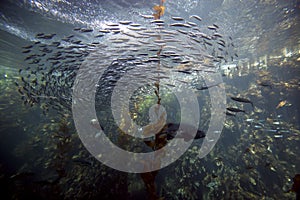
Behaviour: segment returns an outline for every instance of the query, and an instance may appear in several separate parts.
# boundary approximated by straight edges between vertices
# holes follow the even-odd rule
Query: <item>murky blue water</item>
[[[7,1],[0,3],[0,92],[0,181],[5,199],[144,199],[296,199],[293,189],[293,176],[300,173],[299,147],[300,143],[300,68],[300,44],[299,31],[300,1],[235,1],[231,0],[175,1],[165,0],[165,12],[161,17],[165,24],[161,30],[177,32],[153,32],[156,22],[147,21],[144,15],[153,15],[153,7],[161,1],[71,1],[67,0],[53,1]],[[104,165],[92,156],[78,136],[77,123],[72,114],[72,102],[74,107],[73,87],[79,83],[74,80],[83,65],[86,73],[76,80],[84,80],[87,87],[94,81],[91,75],[103,72],[103,76],[95,83],[95,111],[101,126],[112,142],[122,148],[135,152],[152,152],[173,137],[170,128],[158,137],[147,142],[124,134],[124,129],[131,130],[131,119],[141,128],[150,123],[149,109],[156,103],[163,105],[168,116],[166,123],[186,123],[193,120],[195,116],[181,117],[184,110],[172,92],[185,90],[184,85],[195,94],[200,113],[199,124],[189,124],[209,134],[209,127],[217,126],[216,122],[211,123],[213,115],[226,117],[218,141],[210,140],[211,135],[193,141],[192,145],[178,160],[154,173],[137,174],[121,172]],[[128,79],[136,84],[140,81],[151,80],[138,88],[130,98],[128,117],[125,116],[124,105],[118,104],[116,108],[121,112],[121,123],[116,122],[111,103],[115,90],[121,88],[120,92],[128,90]],[[225,91],[226,107],[219,113],[212,113],[211,90],[216,88]],[[199,158],[201,145],[208,140],[217,143],[204,158]],[[223,83],[208,84],[211,74],[219,74]],[[123,34],[140,32],[144,33],[145,38],[137,38]],[[121,25],[125,20],[142,25],[134,26]],[[232,97],[246,98],[252,103],[235,101]],[[153,34],[154,43],[148,44],[147,34]],[[121,30],[114,29],[113,23],[119,23]],[[134,27],[146,27],[148,30],[135,30]],[[157,33],[170,34],[162,39]],[[182,17],[184,21],[176,20],[171,17]],[[200,16],[202,21],[195,19],[192,15]],[[187,134],[182,138],[173,140],[187,140]],[[80,102],[89,102],[84,99],[76,98]],[[99,137],[96,126],[95,137]],[[180,99],[185,102],[191,97]],[[93,93],[88,91],[87,99]],[[184,26],[179,24],[190,21]],[[104,33],[109,28],[110,34]],[[164,44],[167,39],[172,42]],[[89,123],[94,118],[88,118]]]

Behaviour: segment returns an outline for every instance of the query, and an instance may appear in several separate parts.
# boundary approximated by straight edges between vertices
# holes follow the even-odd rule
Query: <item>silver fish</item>
[[[169,25],[175,27],[180,27],[191,28],[192,26],[188,24],[180,23],[173,23]]]
[[[153,19],[154,18],[153,15],[141,15],[143,18],[148,19]]]
[[[132,23],[132,21],[119,21],[120,24],[124,25],[128,25]]]
[[[120,25],[116,23],[106,23],[105,25],[110,26],[112,26],[115,27]]]
[[[171,17],[173,20],[178,21],[183,21],[184,19],[180,17]]]
[[[194,18],[198,20],[198,21],[202,21],[202,18],[197,15],[193,15],[188,18]]]

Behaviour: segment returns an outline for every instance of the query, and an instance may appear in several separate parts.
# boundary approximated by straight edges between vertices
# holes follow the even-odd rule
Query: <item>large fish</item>
[[[206,136],[205,132],[196,128],[192,125],[187,124],[183,124],[167,123],[160,132],[160,133],[157,134],[161,135],[166,134],[167,138],[167,140],[170,140],[176,137],[177,138],[181,138],[185,141],[187,142],[193,139],[198,139],[203,138]],[[191,134],[196,130],[197,130],[195,137]]]

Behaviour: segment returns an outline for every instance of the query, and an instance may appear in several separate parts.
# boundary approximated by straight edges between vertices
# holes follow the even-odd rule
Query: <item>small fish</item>
[[[183,60],[179,63],[183,64],[187,64],[190,63],[190,60]]]
[[[201,88],[197,88],[197,90],[206,90],[213,87],[218,86],[219,86],[220,82],[219,84],[215,84],[208,86],[202,86]]]
[[[280,133],[290,133],[290,131],[288,130],[279,130]]]
[[[22,47],[22,48],[27,49],[29,49],[33,47],[33,45],[30,45],[26,46]]]
[[[142,27],[132,26],[133,27],[128,27],[129,30],[137,31],[141,31],[146,29]]]
[[[184,19],[180,17],[171,17],[173,20],[178,21],[183,21]]]
[[[288,103],[286,102],[288,101],[284,100],[280,102],[279,103],[276,108],[277,109],[278,109],[286,105]]]
[[[166,83],[164,84],[171,87],[175,87],[177,86],[172,84]]]
[[[26,60],[24,61],[36,58],[37,55],[34,54],[32,55],[27,56],[24,60]]]
[[[154,19],[156,20],[151,21],[151,23],[160,24],[164,24],[164,20],[158,19]]]
[[[116,27],[120,25],[119,24],[115,23],[106,23],[107,27],[108,26]]]
[[[225,57],[223,56],[217,56],[218,59],[224,59],[225,61]]]
[[[224,36],[218,33],[214,33],[213,36],[221,38]]]
[[[40,34],[36,34],[38,35],[35,37],[42,39],[51,39],[57,34],[54,33],[52,34],[44,34],[40,36],[37,36]]]
[[[235,118],[236,115],[230,112],[226,111],[225,114],[228,116],[234,116]]]
[[[130,26],[135,27],[140,27],[141,25],[142,24],[135,23],[131,23]]]
[[[19,94],[23,96],[24,94],[20,88],[19,87],[18,92],[21,93]]]
[[[143,18],[148,19],[153,19],[153,15],[141,15]]]
[[[240,112],[247,113],[245,111],[237,108],[231,107],[227,108],[226,109],[232,112]]]
[[[225,47],[225,44],[221,42],[218,41],[217,44],[222,45],[220,46]]]
[[[173,30],[163,30],[160,32],[170,35],[177,35],[177,33]]]
[[[208,29],[213,30],[215,30],[218,29],[214,26],[207,26]]]
[[[273,138],[283,138],[283,135],[279,134],[281,135],[277,134],[273,136],[275,137]]]
[[[118,40],[113,40],[112,43],[122,43],[127,42],[121,39]]]
[[[173,23],[169,25],[175,27],[180,27],[191,28],[191,25],[182,23]]]
[[[177,70],[177,72],[179,72],[187,74],[191,74],[193,72],[189,71],[189,69],[187,70]]]
[[[83,28],[79,31],[84,32],[93,32],[93,29],[89,29]]]
[[[201,33],[201,37],[207,40],[211,40],[213,39],[209,36],[203,33],[202,35]]]
[[[229,97],[233,100],[239,102],[245,103],[249,103],[253,106],[251,107],[254,107],[253,102],[250,100],[245,98],[237,97]]]
[[[78,41],[72,41],[73,44],[79,44],[83,41],[80,40],[76,40]]]
[[[68,38],[69,39],[74,37],[74,35],[70,35],[65,38]]]
[[[212,46],[212,43],[209,42],[205,40],[204,43],[210,46]]]
[[[187,33],[188,35],[188,32],[183,30],[178,29],[177,31],[181,33],[186,35]]]
[[[106,29],[102,29],[100,30],[99,31],[99,32],[104,33],[110,33],[110,31]]]
[[[44,35],[44,33],[38,33],[37,32],[36,37],[40,37]]]
[[[213,24],[214,27],[219,28],[219,26],[215,24]]]
[[[28,53],[32,50],[29,49],[27,50],[21,52],[23,53]]]
[[[59,47],[58,46],[62,43],[58,42],[52,42],[51,46]]]
[[[202,21],[202,18],[197,15],[193,15],[188,18],[194,18],[198,20],[198,21]]]
[[[128,25],[132,23],[132,21],[119,21],[120,24],[124,25]]]
[[[103,37],[105,35],[101,34],[99,34],[94,37],[96,38]]]
[[[193,22],[188,22],[186,23],[192,26],[197,26],[197,24]]]

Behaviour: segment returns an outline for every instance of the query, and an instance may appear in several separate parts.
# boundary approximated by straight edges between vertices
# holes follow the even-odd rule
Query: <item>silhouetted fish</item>
[[[203,86],[199,88],[196,89],[198,90],[206,90],[213,87],[217,86],[221,83],[217,84],[215,84],[208,86]]]
[[[234,116],[235,118],[236,115],[230,112],[226,111],[225,114],[228,116]]]
[[[233,100],[239,102],[245,103],[249,103],[253,106],[251,107],[254,107],[253,102],[248,99],[239,97],[229,97]]]
[[[178,21],[182,21],[185,20],[181,17],[171,17],[173,20]]]
[[[93,32],[93,29],[82,28],[80,31],[83,32]]]
[[[163,128],[160,133],[157,133],[160,135],[165,134],[167,135],[167,139],[170,140],[174,138],[176,135],[176,138],[181,138],[185,141],[187,142],[193,139],[197,139],[204,138],[206,135],[204,131],[198,129],[191,125],[187,124],[181,124],[167,123]],[[197,130],[195,137],[192,136],[192,132],[194,131]],[[180,128],[182,129],[179,129]]]
[[[30,45],[26,46],[22,47],[22,48],[27,49],[29,49],[33,47],[33,45]]]
[[[232,112],[241,112],[245,113],[245,111],[237,108],[231,107],[227,108],[226,109]]]

